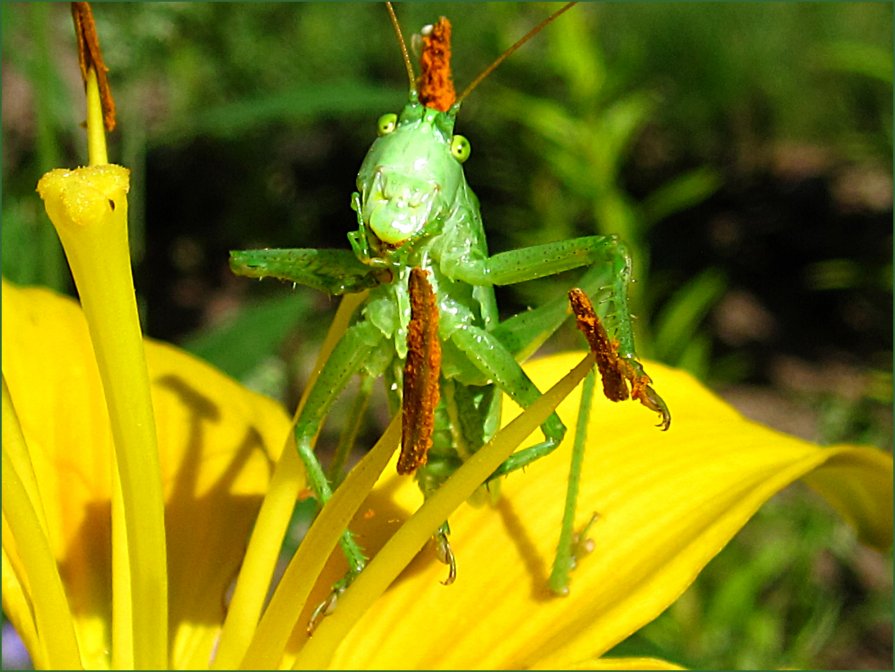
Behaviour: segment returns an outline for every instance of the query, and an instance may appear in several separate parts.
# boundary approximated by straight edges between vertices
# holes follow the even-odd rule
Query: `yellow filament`
[[[323,669],[327,667],[340,642],[363,615],[384,592],[452,511],[468,498],[475,490],[549,415],[593,367],[593,359],[589,354],[575,368],[500,432],[485,446],[470,458],[392,537],[342,596],[335,612],[323,621],[313,636],[299,653],[293,669]]]
[[[217,655],[212,664],[213,669],[233,669],[243,658],[259,620],[288,523],[292,513],[299,488],[304,485],[304,472],[290,431],[254,526],[222,631]],[[334,347],[347,328],[350,318],[368,293],[346,295],[342,300],[320,351],[314,370],[292,420],[293,427],[311,389]]]
[[[99,90],[97,75],[94,67],[89,67],[87,74],[86,90],[87,100],[87,123],[88,157],[90,166],[108,164],[108,160],[103,113]]]
[[[277,666],[309,595],[342,533],[369,494],[400,441],[401,415],[396,415],[378,442],[351,471],[345,480],[322,510],[291,560],[261,621],[247,653],[241,664],[241,669],[271,669]]]
[[[32,462],[17,414],[12,402],[5,375],[2,378],[2,416],[5,420],[2,424],[2,436],[3,446],[7,449],[10,459],[21,479],[26,492],[38,517],[42,533],[49,535],[44,508]]]

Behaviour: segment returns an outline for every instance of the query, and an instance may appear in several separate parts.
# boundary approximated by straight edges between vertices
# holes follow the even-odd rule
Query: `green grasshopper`
[[[542,394],[518,364],[563,324],[571,312],[564,296],[500,322],[493,287],[523,282],[577,268],[587,268],[571,298],[582,330],[588,331],[608,396],[617,400],[631,396],[661,415],[660,426],[667,430],[671,417],[636,358],[627,295],[632,263],[622,243],[613,236],[589,236],[489,255],[478,201],[465,180],[462,164],[470,155],[470,143],[453,129],[462,101],[501,61],[569,7],[557,11],[505,52],[456,99],[450,79],[449,22],[424,29],[423,72],[418,86],[396,16],[387,5],[410,78],[409,101],[400,114],[385,114],[379,119],[377,136],[360,168],[352,201],[358,228],[348,234],[351,250],[273,249],[230,252],[233,272],[253,278],[273,277],[319,289],[333,295],[368,292],[310,390],[295,425],[296,446],[319,504],[331,498],[331,485],[313,450],[313,441],[334,402],[354,376],[361,376],[360,395],[368,395],[373,380],[383,377],[393,410],[402,407],[404,418],[398,473],[414,473],[424,497],[430,497],[453,472],[495,434],[500,424],[500,391],[526,408]],[[543,441],[513,454],[492,475],[488,482],[520,469],[551,453],[562,442],[566,428],[555,412],[542,424]],[[348,575],[334,586],[330,598],[317,608],[311,624],[333,607],[338,596],[365,566],[365,555],[347,529],[340,542],[349,565]],[[434,536],[437,557],[450,567],[446,585],[456,577],[456,562],[448,540],[449,529],[446,521]],[[567,549],[558,553],[550,588],[565,594],[574,554]],[[614,340],[610,339],[586,296],[599,293]],[[575,504],[573,495],[567,502],[561,539],[571,540]],[[568,489],[577,488],[577,474],[573,471]]]

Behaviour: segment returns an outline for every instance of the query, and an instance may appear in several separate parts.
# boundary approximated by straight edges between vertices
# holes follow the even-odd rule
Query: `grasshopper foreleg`
[[[270,277],[310,287],[335,295],[358,292],[375,287],[390,279],[388,271],[372,268],[361,263],[351,251],[335,249],[258,249],[230,251],[230,267],[234,273],[241,276],[261,279]]]
[[[666,431],[670,425],[671,417],[664,400],[649,386],[651,381],[634,357],[621,357],[618,352],[618,342],[610,339],[585,292],[578,287],[569,291],[569,299],[579,328],[586,338],[595,358],[596,367],[601,376],[604,394],[612,401],[620,401],[629,398],[628,384],[631,386],[630,397],[639,401],[648,408],[659,413],[661,418],[659,425]],[[573,530],[582,463],[587,440],[587,430],[595,385],[595,376],[592,371],[584,380],[569,475],[566,500],[560,538],[549,583],[551,590],[558,595],[568,595],[569,575],[580,557],[591,550],[593,543],[587,536],[588,531],[599,516],[595,513],[577,536]]]

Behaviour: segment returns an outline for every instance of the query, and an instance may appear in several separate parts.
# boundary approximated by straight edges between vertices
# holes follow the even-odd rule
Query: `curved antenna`
[[[416,80],[406,44],[402,33],[401,28],[391,2],[385,2],[390,18],[391,22],[397,37],[401,50],[405,66],[409,80],[410,90],[415,92],[416,86]]]
[[[575,2],[568,2],[568,3],[542,21],[510,47],[502,54],[467,86],[458,98],[456,104],[460,103],[488,76],[507,58],[550,23],[577,3]]]

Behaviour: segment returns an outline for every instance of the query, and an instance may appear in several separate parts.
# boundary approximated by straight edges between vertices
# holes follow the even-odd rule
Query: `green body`
[[[385,338],[364,368],[369,375],[385,378],[393,409],[397,411],[410,310],[407,278],[412,267],[425,269],[436,296],[439,315],[439,336],[442,343],[441,400],[436,415],[436,432],[427,463],[416,472],[423,492],[428,496],[466,457],[481,446],[499,427],[500,404],[492,382],[454,342],[454,335],[473,327],[490,332],[499,322],[492,284],[470,284],[460,279],[458,269],[474,260],[483,264],[489,257],[478,201],[468,185],[460,162],[450,152],[455,115],[427,108],[412,100],[403,110],[393,131],[375,140],[360,169],[353,202],[358,213],[358,231],[348,234],[355,252],[362,263],[389,268],[394,280],[372,290],[358,318],[371,321]]]
[[[417,479],[427,497],[497,430],[499,423],[500,390],[526,408],[541,395],[518,363],[537,348],[571,314],[565,296],[500,323],[492,287],[521,282],[580,267],[587,268],[578,285],[590,294],[600,293],[603,315],[623,359],[642,372],[635,359],[627,298],[630,258],[615,237],[586,237],[489,255],[477,199],[466,182],[461,162],[468,154],[468,142],[452,133],[459,104],[445,113],[422,106],[413,90],[401,116],[380,119],[380,136],[372,145],[360,169],[352,204],[357,216],[357,230],[348,234],[352,250],[256,250],[231,253],[231,266],[236,273],[252,277],[276,277],[336,294],[370,291],[322,369],[296,423],[296,444],[317,497],[323,503],[331,496],[331,485],[312,450],[312,442],[334,401],[355,374],[362,377],[361,391],[369,392],[371,380],[382,377],[396,413],[398,409],[410,311],[408,279],[412,267],[425,269],[437,298],[442,359],[440,383],[441,393],[429,462],[417,470]],[[551,452],[562,440],[566,429],[554,413],[542,426],[544,441],[513,454],[491,478],[514,471]],[[347,531],[342,543],[352,572],[334,588],[333,599],[364,566],[364,556]],[[570,560],[563,550],[552,586],[558,593],[566,590]],[[445,524],[435,539],[439,556],[455,570]],[[575,501],[567,505],[563,538],[571,538]]]

